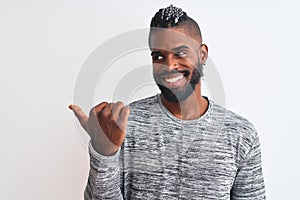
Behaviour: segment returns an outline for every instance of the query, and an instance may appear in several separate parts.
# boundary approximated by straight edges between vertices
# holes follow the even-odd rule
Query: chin
[[[180,91],[180,92],[173,89],[172,90],[164,86],[158,84],[158,86],[161,91],[162,96],[168,101],[175,103],[181,102],[187,99],[194,91],[194,89],[196,88],[189,84],[183,91]]]

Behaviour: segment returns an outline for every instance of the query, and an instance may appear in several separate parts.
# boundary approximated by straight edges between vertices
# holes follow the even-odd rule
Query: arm
[[[115,199],[113,200],[123,199],[120,188],[120,174],[119,159],[120,149],[114,155],[108,156],[104,156],[96,152],[90,142],[89,146],[90,162],[90,169],[88,181],[84,194],[84,200],[105,199]]]
[[[74,105],[70,105],[69,108],[72,109],[75,115],[78,119],[83,128],[84,128],[91,138],[89,146],[90,158],[90,171],[88,181],[84,195],[84,199],[88,200],[101,199],[122,199],[122,196],[120,188],[120,173],[119,160],[120,148],[124,140],[126,133],[127,120],[130,112],[128,106],[124,106],[122,102],[112,103],[103,102],[92,108],[88,116],[83,112],[79,106]]]
[[[250,150],[240,165],[236,176],[235,181],[231,190],[231,200],[252,200],[257,199],[261,200],[266,199],[265,192],[265,188],[263,175],[262,171],[261,158],[260,143],[257,135]]]

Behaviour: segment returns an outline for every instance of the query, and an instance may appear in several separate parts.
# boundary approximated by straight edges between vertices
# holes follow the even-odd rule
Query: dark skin
[[[106,156],[113,155],[119,148],[122,144],[124,140],[126,134],[126,130],[127,122],[130,111],[128,106],[124,106],[122,102],[110,103],[102,102],[91,109],[88,116],[84,113],[80,107],[76,105],[69,105],[69,108],[73,111],[75,115],[78,119],[81,125],[89,135],[91,138],[91,142],[94,149],[100,154]]]
[[[190,72],[189,76],[184,76],[185,79],[183,79],[173,89],[180,93],[187,85],[191,79],[192,72],[199,61],[202,64],[206,62],[208,55],[208,49],[206,45],[202,44],[202,40],[200,36],[192,34],[184,29],[179,27],[180,28],[164,29],[158,30],[151,34],[150,41],[150,46],[153,63],[153,73],[155,74],[164,71],[180,70],[178,71],[186,70]],[[208,107],[208,103],[206,99],[201,96],[201,81],[196,85],[193,93],[186,99],[180,102],[169,102],[162,94],[162,102],[167,109],[177,118],[184,120],[190,120],[198,118],[204,114]],[[164,80],[160,80],[162,84],[168,85]],[[169,78],[173,77],[171,74]]]
[[[180,70],[186,70],[191,73],[175,83],[170,84],[165,82],[165,79],[170,79],[183,75],[178,74],[174,75],[167,75],[161,79],[161,82],[166,84],[172,87],[172,89],[180,94],[189,84],[192,72],[195,68],[197,62],[200,60],[201,64],[205,63],[207,56],[207,46],[202,44],[201,38],[193,35],[189,33],[182,28],[175,28],[156,31],[157,32],[151,34],[150,41],[153,61],[153,73],[159,73],[163,71]],[[127,122],[130,111],[128,106],[126,106],[121,102],[112,103],[102,102],[91,109],[88,116],[84,113],[80,107],[76,105],[69,105],[69,107],[74,113],[83,127],[91,138],[91,142],[94,149],[100,154],[106,156],[110,156],[117,152],[124,140],[126,133]],[[200,82],[195,87],[194,92],[185,100],[177,103],[171,102],[162,96],[162,102],[167,109],[177,118],[185,120],[190,120],[198,118],[206,112],[209,103],[201,95],[201,87]]]

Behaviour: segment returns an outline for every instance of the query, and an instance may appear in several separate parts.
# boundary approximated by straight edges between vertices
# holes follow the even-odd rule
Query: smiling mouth
[[[184,76],[185,75],[181,74],[178,76],[170,78],[165,78],[165,80],[164,78],[165,82],[170,83],[172,84],[177,82],[181,80]]]
[[[160,73],[154,74],[154,78],[157,83],[168,88],[177,88],[185,84],[187,78],[190,74],[190,71],[186,70],[174,70],[172,71],[164,71]]]

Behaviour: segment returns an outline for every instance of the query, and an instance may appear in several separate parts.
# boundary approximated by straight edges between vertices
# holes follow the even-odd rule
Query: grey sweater
[[[265,199],[265,189],[261,163],[261,156],[259,139],[256,131],[252,124],[244,118],[218,105],[213,101],[209,99],[209,107],[205,114],[196,120],[181,120],[174,117],[161,103],[160,96],[156,95],[130,104],[130,115],[128,121],[126,137],[123,144],[117,153],[111,156],[103,156],[95,152],[91,144],[89,145],[90,159],[90,171],[87,185],[84,194],[84,198],[89,200],[94,199],[200,199],[211,200],[234,199]]]

